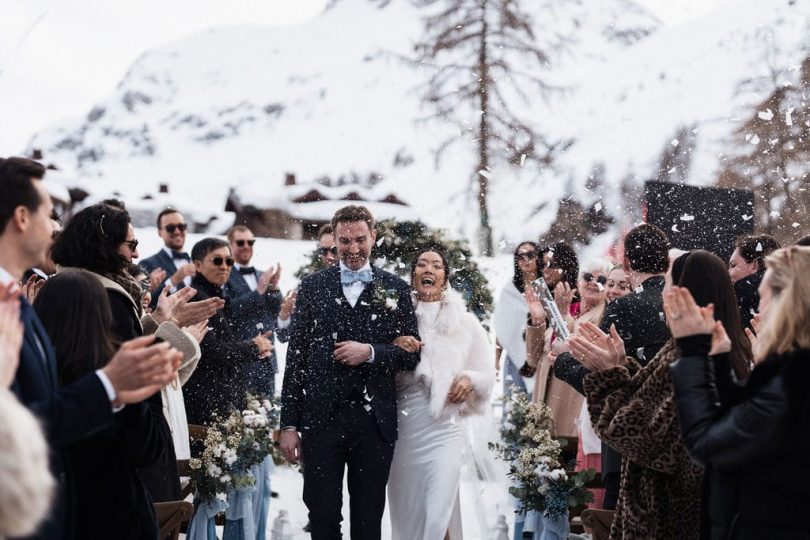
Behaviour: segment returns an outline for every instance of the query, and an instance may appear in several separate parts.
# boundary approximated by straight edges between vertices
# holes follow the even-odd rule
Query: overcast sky
[[[294,25],[318,14],[324,7],[326,0],[173,0],[142,0],[127,3],[105,0],[0,0],[0,115],[0,157],[20,153],[34,132],[65,117],[83,116],[97,101],[105,98],[143,51],[209,27],[239,24]],[[679,24],[712,8],[719,0],[638,0],[667,24]]]

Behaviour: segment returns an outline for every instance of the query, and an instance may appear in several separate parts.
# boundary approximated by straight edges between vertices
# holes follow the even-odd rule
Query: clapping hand
[[[297,299],[297,290],[293,289],[288,292],[282,302],[278,317],[281,321],[285,321],[289,319],[294,311]]]
[[[20,319],[19,290],[12,294],[9,288],[3,286],[0,294],[3,298],[0,302],[0,388],[8,388],[14,380],[19,362],[20,351],[23,339],[24,328]]]
[[[709,354],[711,356],[728,353],[731,351],[732,345],[731,341],[721,321],[715,321],[714,327],[712,332],[711,347]]]
[[[663,297],[667,323],[674,338],[680,338],[694,335],[707,334],[711,335],[715,329],[714,308],[713,304],[703,307],[698,306],[688,289],[681,287],[672,287]]]
[[[108,378],[114,389],[117,396],[115,405],[119,405],[139,402],[149,397],[173,380],[184,356],[182,353],[170,347],[167,342],[154,344],[155,335],[148,335],[124,342],[110,361],[102,370]]]
[[[25,283],[20,282],[19,285],[23,295],[29,303],[33,304],[34,301],[38,293],[47,281],[36,274],[32,274]]]
[[[570,308],[577,289],[572,289],[568,283],[564,281],[560,281],[555,287],[553,293],[555,301],[563,317],[564,317],[570,314]]]
[[[745,328],[745,332],[751,344],[751,348],[754,352],[757,346],[758,340],[758,335],[760,331],[761,323],[761,317],[758,312],[752,319],[750,323],[750,328]]]
[[[272,338],[272,331],[267,331],[256,336],[252,340],[255,344],[258,350],[260,360],[270,357],[274,348]]]
[[[173,319],[181,327],[192,326],[210,318],[226,305],[224,299],[216,297],[209,298],[198,302],[190,302],[197,292],[193,287],[185,287],[173,295],[169,295],[169,288],[165,287],[158,298],[157,306],[152,316],[159,324],[167,320]]]
[[[456,378],[449,389],[448,396],[448,400],[452,403],[460,403],[466,400],[473,391],[472,383],[468,376],[463,375]]]
[[[590,370],[603,370],[626,364],[626,354],[623,341],[616,330],[615,325],[611,325],[609,335],[604,333],[598,326],[588,321],[583,321],[580,325],[576,335],[570,337],[568,341],[572,355]]]
[[[423,343],[412,336],[399,336],[393,340],[393,344],[410,353],[417,352],[421,350]]]
[[[537,327],[546,327],[546,314],[542,303],[533,287],[527,286],[525,289],[524,295],[528,306],[531,319],[531,325]]]
[[[166,277],[166,273],[164,269],[160,268],[155,268],[149,275],[150,291],[155,291],[159,290],[161,284],[165,281]]]
[[[259,277],[256,290],[261,294],[265,294],[268,290],[273,291],[278,290],[278,286],[281,275],[281,265],[280,263],[268,269]]]
[[[183,328],[183,330],[193,337],[197,342],[197,343],[201,343],[207,334],[209,330],[208,323],[208,319],[207,319],[195,325],[190,325]]]

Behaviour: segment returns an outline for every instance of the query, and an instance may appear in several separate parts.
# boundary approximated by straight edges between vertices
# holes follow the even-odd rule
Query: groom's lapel
[[[382,280],[381,271],[372,265],[372,281],[368,283],[362,292],[355,307],[361,305],[370,305],[374,298],[374,292],[377,287],[382,285]],[[360,303],[364,301],[364,304]]]
[[[326,270],[325,281],[326,290],[328,290],[330,299],[329,298],[330,305],[329,309],[331,310],[334,305],[341,306],[345,305],[351,307],[347,299],[344,294],[341,279],[341,274],[339,265],[335,265]]]

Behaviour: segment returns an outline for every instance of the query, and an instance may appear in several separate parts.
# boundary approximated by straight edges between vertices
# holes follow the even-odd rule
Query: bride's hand
[[[419,341],[412,336],[400,336],[394,339],[393,344],[399,347],[407,352],[411,353],[420,351],[423,343]]]
[[[453,383],[448,393],[448,400],[452,403],[460,403],[466,400],[473,391],[472,383],[468,376],[465,375],[457,378]]]

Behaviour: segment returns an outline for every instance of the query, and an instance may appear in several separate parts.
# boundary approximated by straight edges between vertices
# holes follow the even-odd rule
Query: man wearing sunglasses
[[[168,207],[158,214],[157,223],[158,233],[164,243],[164,247],[155,254],[140,261],[140,265],[150,277],[153,288],[152,294],[153,300],[153,307],[164,286],[169,286],[171,294],[190,284],[192,277],[197,273],[188,253],[183,250],[185,244],[187,225],[183,216],[179,211]]]
[[[334,265],[338,263],[338,252],[334,237],[333,230],[331,224],[327,224],[320,229],[318,238],[319,244],[318,248],[320,255],[322,264],[324,268]]]
[[[280,341],[286,343],[289,338],[289,330],[291,315],[295,305],[295,291],[290,291],[282,301],[278,285],[281,275],[280,265],[265,271],[261,271],[250,265],[254,252],[255,237],[251,230],[243,225],[235,225],[226,233],[234,260],[234,265],[223,291],[234,303],[234,329],[241,339],[252,339],[258,332],[272,331]],[[277,362],[274,350],[267,361],[262,360],[249,363],[244,370],[247,386],[253,391],[265,396],[273,396],[275,389],[275,375],[277,371]]]

